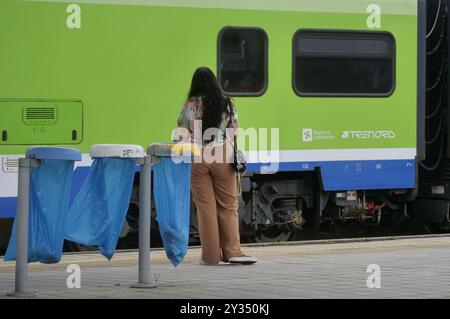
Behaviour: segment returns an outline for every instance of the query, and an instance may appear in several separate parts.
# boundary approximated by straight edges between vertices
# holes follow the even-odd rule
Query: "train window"
[[[301,96],[389,96],[393,93],[395,85],[395,40],[391,34],[384,32],[331,31],[305,30],[300,30],[294,35],[293,46],[293,87],[296,93]]]
[[[267,88],[268,76],[268,40],[267,35],[264,30],[257,28],[226,27],[219,32],[218,43],[218,79],[225,93],[230,96],[259,96],[263,95]]]

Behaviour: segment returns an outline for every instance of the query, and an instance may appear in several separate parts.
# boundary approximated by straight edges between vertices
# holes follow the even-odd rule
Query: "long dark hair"
[[[229,113],[227,108],[229,101],[229,99],[225,97],[216,77],[210,68],[205,67],[200,67],[195,72],[193,76],[191,86],[188,97],[190,99],[194,97],[202,97],[203,103],[202,129],[203,133],[210,128],[219,128],[222,118],[224,112]]]

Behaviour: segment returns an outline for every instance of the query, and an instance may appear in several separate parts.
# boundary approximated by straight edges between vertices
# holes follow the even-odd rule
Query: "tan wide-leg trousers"
[[[205,262],[214,263],[222,260],[226,261],[232,257],[242,256],[240,245],[239,220],[237,209],[238,209],[236,179],[235,173],[231,165],[226,163],[195,163],[192,165],[191,178],[191,188],[193,197],[197,210],[200,237],[202,248],[202,260]]]

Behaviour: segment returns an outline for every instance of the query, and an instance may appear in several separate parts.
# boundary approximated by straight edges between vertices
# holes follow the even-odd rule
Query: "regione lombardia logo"
[[[311,129],[303,129],[303,142],[312,142],[313,138],[313,130]]]
[[[348,131],[344,131],[342,135],[342,138],[345,139],[349,139],[349,132]]]

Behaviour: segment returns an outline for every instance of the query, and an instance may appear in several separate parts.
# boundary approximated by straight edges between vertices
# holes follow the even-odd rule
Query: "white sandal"
[[[245,256],[241,256],[233,257],[229,258],[228,261],[230,263],[234,263],[248,265],[256,263],[258,261],[256,257],[248,256],[243,255]]]

